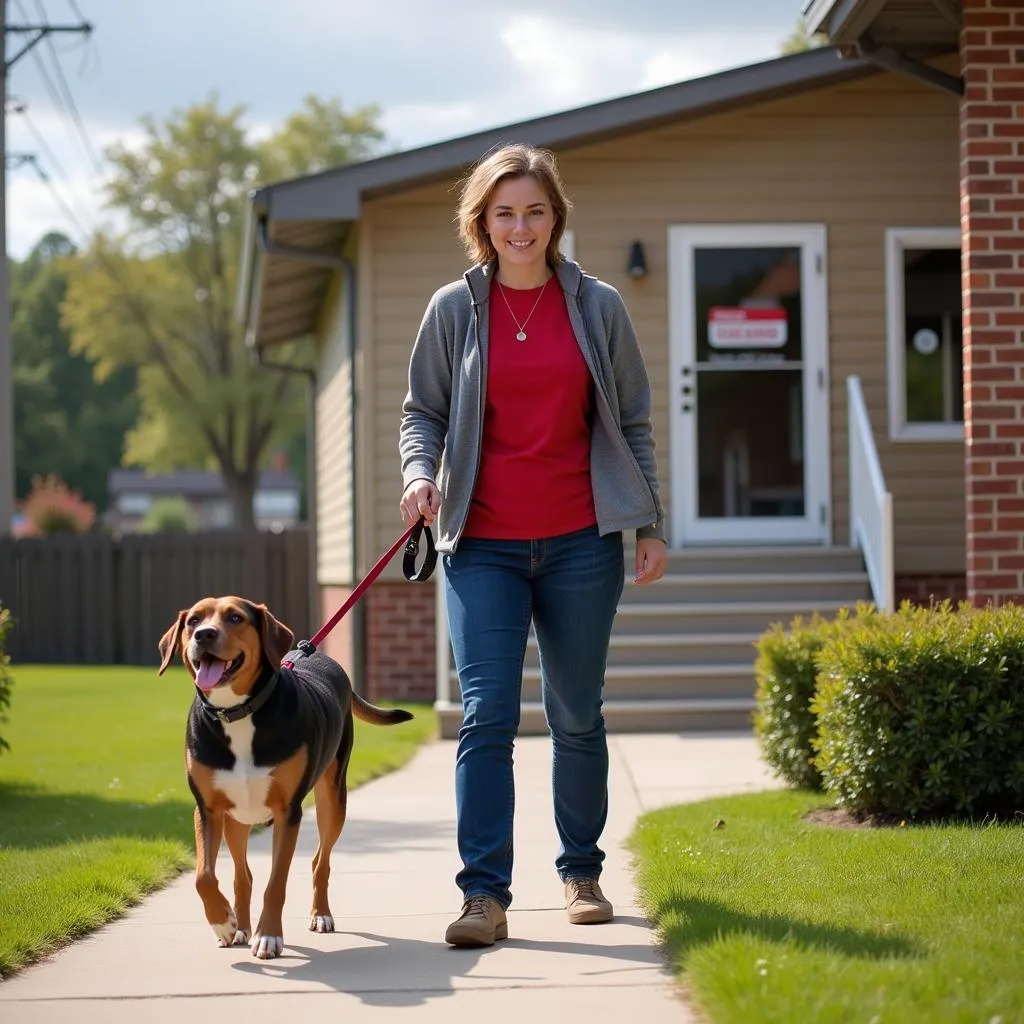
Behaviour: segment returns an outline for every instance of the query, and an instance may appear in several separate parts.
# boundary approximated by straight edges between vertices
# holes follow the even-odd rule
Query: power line
[[[53,65],[64,101],[65,109],[70,112],[71,118],[87,155],[96,173],[102,173],[103,169],[102,163],[97,156],[81,117],[61,65],[59,57],[53,43],[52,37],[48,36],[44,41],[50,53]],[[44,22],[48,20],[48,16],[41,0],[36,0],[36,5],[41,18]]]
[[[14,426],[8,268],[6,253],[6,110],[7,80],[10,69],[26,54],[34,50],[38,43],[53,34],[90,34],[93,27],[83,19],[78,25],[56,25],[8,24],[6,17],[6,0],[0,0],[0,537],[9,535],[13,520],[15,491],[14,452],[13,436]],[[11,56],[7,57],[6,38],[8,34],[28,38],[21,41],[21,47]],[[68,208],[72,221],[79,224],[77,216]]]
[[[10,166],[14,168],[25,165],[29,165],[36,171],[37,175],[46,186],[66,217],[76,226],[83,240],[87,240],[90,235],[90,230],[82,221],[72,206],[68,203],[57,189],[55,183],[39,162],[35,154],[22,154],[11,154],[6,158],[11,162]]]

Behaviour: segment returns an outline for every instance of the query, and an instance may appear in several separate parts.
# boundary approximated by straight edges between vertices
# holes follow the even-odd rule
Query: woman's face
[[[531,175],[518,178],[505,179],[495,189],[485,210],[484,223],[500,262],[522,268],[543,265],[548,245],[555,223],[555,214],[547,193]]]

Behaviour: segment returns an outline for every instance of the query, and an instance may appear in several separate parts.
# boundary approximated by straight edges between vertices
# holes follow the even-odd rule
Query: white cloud
[[[335,0],[305,0],[302,19],[275,0],[180,0],[177,5],[124,4],[124,0],[82,0],[84,13],[97,24],[91,74],[76,74],[74,58],[61,59],[96,153],[114,141],[136,150],[143,140],[137,118],[149,111],[159,120],[216,92],[224,105],[245,102],[252,138],[266,138],[306,94],[341,97],[347,109],[366,102],[380,102],[383,128],[392,142],[407,149],[775,57],[797,14],[792,0],[716,0],[712,3],[666,5],[663,0],[566,0],[558,5],[465,5],[443,0],[424,7],[421,0],[394,0],[389,4],[338,5]],[[58,189],[89,226],[111,215],[102,208],[101,180],[66,117],[54,111],[31,60],[17,63],[10,91],[28,98],[31,117],[65,173],[61,174],[16,113],[8,117],[9,149],[36,152]],[[26,168],[12,173],[8,207],[9,250],[19,257],[49,228],[75,229],[48,189]],[[182,58],[168,63],[138,43],[140,38],[160,38],[164,50]],[[206,29],[199,38],[189,29],[201,11]]]
[[[489,111],[476,104],[463,100],[447,103],[417,103],[392,105],[382,110],[381,125],[388,137],[403,147],[415,145],[429,141],[463,134],[488,125]]]
[[[636,66],[643,38],[605,29],[590,29],[584,23],[568,24],[545,14],[515,15],[501,32],[501,39],[511,59],[522,73],[522,84],[528,95],[543,99],[554,108],[573,106],[605,93]]]
[[[676,39],[661,47],[657,47],[642,61],[638,87],[642,90],[652,89],[779,56],[779,40],[775,34],[741,33],[708,33],[700,35]]]

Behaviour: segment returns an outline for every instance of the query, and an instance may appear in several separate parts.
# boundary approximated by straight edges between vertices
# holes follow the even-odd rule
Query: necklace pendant
[[[527,335],[525,331],[521,330],[516,334],[516,340],[520,342],[525,342],[527,339]]]

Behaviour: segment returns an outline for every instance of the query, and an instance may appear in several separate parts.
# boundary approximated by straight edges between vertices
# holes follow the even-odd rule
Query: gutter
[[[270,361],[258,341],[259,319],[259,300],[262,289],[263,255],[274,255],[338,269],[345,277],[350,368],[349,400],[350,410],[352,521],[352,542],[351,561],[354,586],[358,568],[357,412],[356,365],[357,334],[356,271],[351,261],[342,254],[302,248],[279,243],[270,238],[268,226],[269,206],[258,190],[252,195],[247,209],[242,266],[235,312],[245,327],[245,344],[252,350],[256,364],[262,368],[305,375],[309,383],[307,403],[307,485],[310,497],[307,512],[310,528],[310,575],[312,628],[318,628],[320,601],[318,574],[318,494],[316,405],[318,377],[315,369]],[[353,665],[348,668],[357,693],[365,689],[365,606],[358,601],[349,613],[353,616]]]

